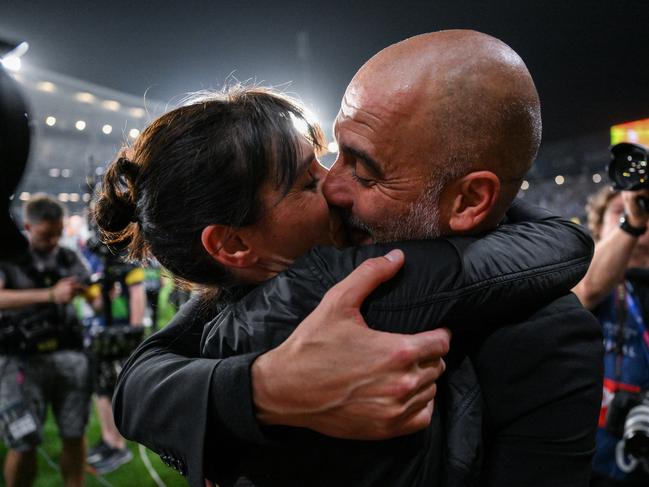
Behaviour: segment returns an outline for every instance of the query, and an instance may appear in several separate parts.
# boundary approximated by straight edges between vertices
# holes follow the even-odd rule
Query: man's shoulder
[[[563,334],[573,330],[581,330],[588,331],[598,339],[601,338],[600,324],[592,312],[583,307],[583,306],[575,294],[570,292],[550,302],[529,317],[527,321],[531,322],[546,323],[554,323],[566,326],[553,326],[549,329],[558,334]]]
[[[521,418],[532,417],[539,414],[549,421],[558,408],[563,416],[569,411],[587,408],[586,415],[596,415],[600,399],[603,370],[603,345],[601,328],[595,317],[581,305],[573,294],[567,294],[554,300],[519,322],[499,328],[486,338],[473,358],[489,414],[489,421],[498,428],[510,424]],[[593,419],[593,429],[596,423]]]
[[[549,302],[545,305],[536,309],[514,323],[503,327],[496,332],[504,336],[511,336],[513,340],[539,340],[536,345],[541,346],[555,339],[567,338],[589,340],[601,340],[601,328],[597,319],[592,313],[583,307],[576,296],[572,293],[567,293]]]
[[[582,365],[592,365],[593,370],[600,368],[603,359],[602,334],[601,326],[595,316],[584,308],[573,293],[568,293],[549,302],[518,321],[499,328],[486,338],[480,347],[478,354],[479,367],[489,367],[489,363],[496,361],[518,367],[524,364],[533,364],[540,366],[575,361],[582,361]]]

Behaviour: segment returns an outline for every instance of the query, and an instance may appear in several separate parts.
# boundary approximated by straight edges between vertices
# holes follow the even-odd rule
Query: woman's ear
[[[452,233],[466,233],[487,230],[488,226],[493,223],[490,217],[500,195],[500,181],[497,175],[490,171],[477,171],[468,174],[451,183],[452,189],[450,208],[449,227]]]
[[[247,241],[236,230],[229,226],[214,224],[204,228],[201,234],[201,241],[203,246],[210,256],[225,267],[232,268],[245,268],[253,266],[257,263],[258,258],[254,250]]]

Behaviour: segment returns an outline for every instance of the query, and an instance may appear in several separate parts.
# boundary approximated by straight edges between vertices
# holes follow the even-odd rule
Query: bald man
[[[495,38],[475,32],[457,30],[421,35],[388,47],[369,60],[356,74],[346,91],[333,129],[341,151],[326,181],[324,191],[329,203],[344,210],[356,243],[431,238],[450,234],[477,233],[494,228],[503,218],[536,154],[541,138],[540,102],[533,82],[524,62],[511,48]]]
[[[571,295],[539,292],[542,305],[525,309],[519,302],[495,302],[496,323],[489,308],[481,314],[462,315],[465,288],[424,301],[436,305],[422,306],[421,288],[431,284],[421,269],[440,270],[430,281],[458,274],[495,276],[492,285],[505,281],[515,290],[520,278],[511,280],[507,251],[515,263],[522,253],[529,268],[548,257],[523,239],[511,249],[499,238],[473,262],[473,240],[456,241],[451,252],[429,253],[417,250],[422,244],[398,244],[407,249],[405,271],[378,297],[387,299],[387,307],[373,308],[373,297],[365,304],[365,318],[375,329],[412,333],[441,323],[434,318],[475,320],[486,326],[471,333],[456,332],[449,362],[449,391],[431,419],[436,378],[445,348],[440,335],[391,335],[359,327],[359,305],[375,286],[393,276],[403,262],[399,256],[371,261],[325,296],[319,306],[290,333],[323,297],[323,282],[345,278],[361,261],[395,248],[394,243],[340,251],[313,251],[287,274],[250,293],[221,316],[206,339],[204,353],[220,360],[217,371],[208,359],[195,358],[196,335],[203,326],[193,307],[180,312],[177,325],[146,344],[126,366],[116,396],[116,421],[126,434],[161,452],[181,470],[189,462],[189,475],[198,468],[225,485],[235,484],[237,471],[260,485],[468,485],[586,485],[593,448],[601,379],[601,336],[596,322]],[[494,228],[504,215],[536,153],[540,138],[539,98],[524,63],[507,45],[486,35],[461,30],[421,35],[385,49],[363,66],[346,91],[335,128],[341,151],[323,189],[331,204],[339,207],[357,244],[461,234],[481,234]],[[209,388],[207,420],[201,406],[199,424],[206,425],[206,437],[191,444],[192,451],[206,452],[200,459],[188,458],[188,445],[172,441],[149,427],[173,416],[182,425],[180,399],[173,410],[164,396],[173,379],[190,398],[189,380],[202,392]],[[147,384],[157,384],[149,396],[157,398],[156,417],[144,415]],[[393,440],[372,442],[346,442],[304,430],[286,430],[284,426],[299,426],[340,438]],[[543,267],[542,279],[550,279],[560,267]],[[226,372],[240,380],[236,386],[222,378]],[[265,334],[272,316],[274,330],[289,332]],[[326,279],[314,272],[324,261]],[[550,245],[541,250],[560,261]],[[481,407],[478,382],[483,390],[485,407]],[[455,316],[444,314],[451,300]],[[494,325],[506,325],[485,338]],[[174,433],[196,429],[188,424]],[[492,249],[504,259],[490,259]],[[464,261],[453,260],[465,250]]]

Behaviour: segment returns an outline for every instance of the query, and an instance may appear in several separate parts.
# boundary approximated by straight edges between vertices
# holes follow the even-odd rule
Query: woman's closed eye
[[[303,190],[308,191],[313,191],[317,190],[320,179],[312,174],[311,170],[306,171],[310,177],[309,181],[303,186]]]

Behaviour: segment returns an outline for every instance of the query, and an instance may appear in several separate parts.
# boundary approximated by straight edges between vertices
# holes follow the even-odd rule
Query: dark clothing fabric
[[[501,374],[494,377],[484,370],[478,378],[485,392],[490,461],[495,463],[497,455],[513,454],[523,468],[545,455],[547,460],[540,468],[573,468],[580,479],[586,476],[593,446],[593,388],[597,410],[601,377],[601,339],[598,329],[567,292],[583,276],[592,253],[592,242],[579,227],[536,212],[528,223],[505,225],[481,239],[465,237],[406,244],[406,268],[374,294],[362,311],[369,324],[380,329],[410,332],[439,325],[457,314],[454,323],[469,329],[474,322],[489,328],[519,321],[503,338],[513,350],[497,347],[503,344],[490,338],[479,348],[483,337],[474,330],[452,346],[458,358],[453,370],[462,370],[464,350],[472,351],[474,362],[485,369],[496,368]],[[343,442],[303,430],[261,427],[255,419],[250,386],[250,367],[259,350],[218,360],[201,358],[199,342],[204,325],[215,313],[193,299],[166,328],[146,341],[127,362],[119,380],[114,402],[115,420],[123,434],[166,456],[175,458],[193,486],[202,486],[204,475],[224,486],[233,484],[242,471],[263,485],[271,471],[294,485],[375,485],[417,485],[416,479],[434,479],[430,485],[440,485],[447,458],[441,454],[444,432],[441,428],[443,407],[437,408],[433,420],[434,426],[415,435],[382,442]],[[328,270],[328,280],[302,293],[301,288],[314,284],[285,278],[295,267],[265,285],[287,284],[294,287],[295,296],[319,296],[368,256],[381,255],[387,247],[371,246],[341,252],[318,248],[298,263],[319,262],[320,271]],[[288,455],[298,445],[309,445],[301,452],[306,465],[318,465],[314,471],[301,470],[280,454],[282,461],[272,462],[264,454],[271,448]],[[583,405],[576,421],[561,414],[560,424],[552,427],[552,418],[543,411],[564,405]],[[570,472],[558,480],[546,472],[529,485],[581,485]],[[504,478],[516,479],[523,475],[511,469],[495,473],[486,468],[491,485],[528,485],[514,482],[497,483]],[[516,384],[519,407],[501,404],[495,399],[507,392],[509,384]],[[278,308],[268,306],[258,314],[265,319],[281,318],[287,307],[278,302]],[[533,415],[540,431],[526,431],[524,427]],[[382,466],[372,459],[389,457],[398,459]],[[375,468],[358,470],[359,462],[374,463]],[[337,254],[336,266],[328,268],[327,257]],[[520,332],[522,347],[510,342]],[[529,382],[519,371],[535,372]],[[544,383],[562,384],[550,392]],[[329,457],[341,462],[329,470]],[[460,457],[450,468],[460,468],[464,459]],[[558,298],[552,305],[539,309],[540,304]],[[280,331],[273,339],[284,340],[286,333]],[[457,429],[445,434],[462,438]],[[506,450],[520,446],[520,454]]]
[[[242,472],[258,486],[313,485],[395,486],[474,485],[479,468],[482,444],[480,426],[486,431],[484,485],[586,485],[589,476],[601,381],[601,345],[597,323],[568,291],[581,277],[573,276],[564,283],[565,272],[546,274],[545,291],[538,279],[516,278],[516,301],[510,299],[512,283],[502,279],[512,262],[525,262],[530,270],[540,257],[533,247],[544,245],[542,234],[553,234],[549,228],[527,230],[528,244],[514,249],[496,233],[477,240],[448,238],[448,249],[438,248],[440,281],[432,284],[423,268],[430,256],[426,247],[415,241],[397,244],[406,253],[406,264],[400,275],[366,299],[362,312],[369,325],[375,329],[412,333],[445,325],[455,330],[444,388],[440,389],[444,418],[437,416],[425,431],[385,442],[348,442],[311,434],[272,430],[273,437],[287,442],[243,451],[239,466]],[[246,297],[226,309],[205,328],[203,349],[205,356],[217,358],[272,348],[282,342],[319,302],[325,292],[367,258],[387,253],[394,245],[381,245],[341,250],[326,248],[311,252],[270,283],[251,291]],[[471,280],[478,272],[463,272],[475,263],[497,270],[498,279],[477,284]],[[463,265],[457,269],[449,255],[462,247]],[[484,387],[484,412],[480,409],[479,381]],[[445,445],[445,465],[436,464]],[[487,247],[474,247],[477,242],[488,245],[488,256],[480,253]],[[467,353],[472,357],[479,375],[465,358]],[[488,331],[503,326],[485,340]]]
[[[590,487],[647,487],[648,483],[646,478],[638,477],[639,478],[628,479],[624,481],[617,481],[605,476],[601,476],[593,472],[589,486]]]

